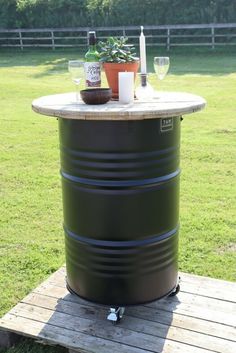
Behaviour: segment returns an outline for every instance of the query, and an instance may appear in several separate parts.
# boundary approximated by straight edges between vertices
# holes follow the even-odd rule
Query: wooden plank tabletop
[[[154,353],[208,353],[212,352],[225,353],[232,353],[236,352],[235,318],[236,314],[236,284],[234,283],[181,273],[181,292],[175,297],[170,297],[148,304],[126,308],[124,317],[118,325],[114,326],[106,319],[108,311],[106,307],[87,302],[73,295],[69,294],[65,286],[65,268],[62,267],[34,290],[0,320],[0,329],[7,330],[26,336],[34,338],[45,343],[61,345],[68,348],[74,352],[95,353],[142,353],[147,352]]]
[[[138,120],[169,117],[180,116],[198,111],[204,108],[207,102],[202,97],[187,93],[175,92],[157,92],[153,99],[144,102],[136,100],[131,104],[121,104],[117,101],[109,101],[108,103],[100,105],[87,105],[82,102],[76,102],[76,93],[67,93],[47,96],[36,99],[32,102],[32,109],[39,114],[70,119],[91,120]]]

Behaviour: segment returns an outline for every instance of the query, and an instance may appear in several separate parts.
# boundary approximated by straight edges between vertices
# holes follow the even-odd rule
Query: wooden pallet
[[[142,353],[146,352],[181,353],[205,353],[209,352],[230,353],[236,353],[235,317],[236,311],[236,284],[225,281],[181,273],[181,291],[176,297],[166,298],[150,304],[127,308],[124,317],[116,327],[106,320],[108,309],[85,301],[73,295],[69,294],[65,286],[65,268],[62,267],[27,296],[0,320],[0,330],[5,333],[4,340],[12,332],[22,336],[31,337],[46,344],[60,345],[68,348],[71,352],[96,353]]]

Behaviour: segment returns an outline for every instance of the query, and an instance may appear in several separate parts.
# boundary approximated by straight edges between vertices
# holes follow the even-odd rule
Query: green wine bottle
[[[101,64],[99,61],[99,54],[96,47],[96,34],[94,31],[90,31],[89,34],[89,48],[85,55],[85,66],[84,64],[85,72],[85,78],[86,86],[89,87],[100,87],[101,85]]]

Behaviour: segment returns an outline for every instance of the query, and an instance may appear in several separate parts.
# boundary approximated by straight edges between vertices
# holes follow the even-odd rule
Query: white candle
[[[119,72],[119,77],[118,75],[119,83],[119,102],[125,104],[132,103],[134,100],[134,72]]]
[[[140,48],[140,53],[141,69],[141,74],[145,74],[147,73],[146,62],[146,48],[145,37],[143,33],[143,26],[141,26],[141,33],[139,38]]]

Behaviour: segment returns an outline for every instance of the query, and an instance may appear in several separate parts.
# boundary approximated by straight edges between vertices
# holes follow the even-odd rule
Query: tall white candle
[[[139,39],[140,49],[140,53],[141,69],[141,74],[145,74],[147,73],[146,62],[146,48],[145,37],[143,33],[143,26],[141,26],[141,33]]]
[[[126,104],[131,103],[134,101],[134,72],[119,72],[119,77],[118,75],[119,83],[119,102],[122,103]]]

